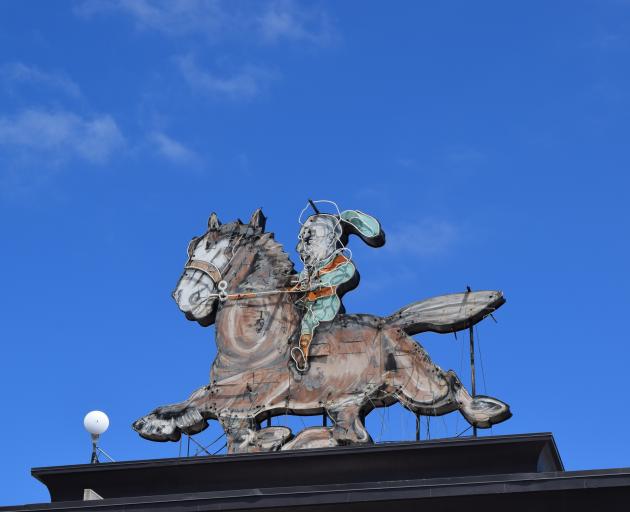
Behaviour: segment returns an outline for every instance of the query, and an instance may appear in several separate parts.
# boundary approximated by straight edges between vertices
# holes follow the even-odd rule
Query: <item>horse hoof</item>
[[[332,434],[332,428],[328,427],[308,427],[297,434],[295,438],[282,446],[281,451],[290,450],[302,449],[325,448],[338,446],[339,444]]]
[[[283,445],[293,437],[291,430],[289,428],[281,426],[274,427],[266,427],[256,432],[256,445],[263,451],[278,451],[281,447]]]
[[[176,409],[169,406],[165,406],[157,409],[152,413],[137,420],[132,424],[132,428],[142,437],[149,440],[162,442],[169,441],[178,441],[183,433],[189,435],[197,434],[207,428],[208,424],[196,407],[188,407],[184,409]]]
[[[494,425],[509,419],[512,415],[509,405],[495,398],[483,395],[476,395],[469,403],[462,406],[461,411],[467,421],[473,426],[479,428],[489,428]]]
[[[142,437],[149,440],[161,442],[170,441],[178,441],[181,436],[181,431],[177,428],[173,419],[159,419],[155,414],[151,414],[137,420],[132,424],[132,428]]]

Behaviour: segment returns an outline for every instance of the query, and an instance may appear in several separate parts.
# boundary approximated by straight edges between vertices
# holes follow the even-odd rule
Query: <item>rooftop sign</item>
[[[141,437],[156,441],[178,441],[182,433],[191,435],[206,429],[209,420],[218,420],[226,432],[228,453],[236,453],[324,447],[373,442],[364,425],[364,417],[375,408],[388,406],[398,402],[416,414],[436,416],[459,411],[472,426],[485,429],[512,416],[508,404],[488,396],[471,396],[453,371],[444,372],[411,336],[423,332],[451,333],[471,327],[506,302],[499,291],[472,291],[435,297],[408,305],[387,317],[364,314],[346,314],[342,303],[343,295],[357,287],[360,279],[347,244],[352,234],[373,248],[385,244],[385,234],[378,220],[358,210],[336,211],[321,213],[322,202],[311,202],[301,214],[298,250],[303,268],[299,273],[272,233],[265,231],[266,220],[260,208],[253,213],[247,225],[237,221],[222,225],[215,213],[210,216],[206,232],[189,243],[187,263],[172,295],[185,317],[204,326],[215,324],[217,355],[212,365],[210,382],[197,390],[184,402],[162,406],[132,424]],[[328,415],[333,425],[305,429],[295,434],[284,426],[262,426],[271,416],[286,415]]]

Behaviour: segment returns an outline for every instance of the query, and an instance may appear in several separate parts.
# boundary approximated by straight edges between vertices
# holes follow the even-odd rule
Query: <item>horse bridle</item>
[[[217,295],[220,301],[224,302],[228,297],[227,291],[226,291],[228,283],[223,278],[221,272],[215,264],[201,260],[189,259],[183,269],[197,270],[208,276],[218,288],[219,292]]]
[[[221,302],[225,302],[229,296],[227,292],[228,284],[219,268],[213,263],[202,260],[193,259],[191,255],[183,269],[197,270],[200,271],[209,277],[217,287],[219,291],[216,295],[219,299]],[[226,264],[223,272],[226,273],[228,270],[232,261],[241,247],[240,242],[244,235],[241,235],[232,249],[232,255]],[[215,296],[213,293],[209,298]]]

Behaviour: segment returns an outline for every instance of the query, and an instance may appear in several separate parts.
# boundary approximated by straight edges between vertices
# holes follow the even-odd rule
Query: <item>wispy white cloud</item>
[[[396,159],[396,164],[400,166],[401,167],[408,169],[413,168],[417,166],[417,162],[416,159],[408,157],[400,157]]]
[[[94,164],[102,164],[107,162],[114,152],[124,144],[124,138],[116,122],[108,114],[89,118],[66,111],[50,111],[39,109],[26,109],[13,116],[0,116],[0,149],[21,156],[35,157],[39,156],[53,159],[56,163],[72,159],[78,159]]]
[[[605,51],[611,51],[628,50],[630,46],[627,36],[623,34],[603,31],[599,31],[593,38],[583,45],[587,48],[595,49]]]
[[[179,165],[193,165],[199,163],[199,158],[197,154],[182,143],[163,133],[157,131],[150,134],[150,140],[157,150],[160,155],[172,163]]]
[[[300,3],[290,0],[277,0],[266,5],[265,9],[258,19],[258,28],[264,41],[274,43],[283,39],[308,42],[320,45],[327,45],[335,39],[335,32],[329,17],[325,11],[316,9],[312,6],[306,8],[304,3]]]
[[[198,66],[194,58],[190,55],[176,59],[184,78],[191,88],[208,95],[226,97],[233,99],[250,99],[262,93],[271,81],[277,78],[277,74],[264,68],[253,66],[244,66],[234,73],[228,76],[221,76]]]
[[[77,98],[81,96],[81,90],[79,86],[68,77],[61,73],[46,72],[33,66],[29,66],[20,62],[12,62],[0,66],[0,80],[7,88],[12,88],[26,84],[40,85],[52,89],[59,91],[71,97]]]
[[[293,0],[278,0],[270,2],[247,2],[212,0],[86,0],[75,7],[75,12],[82,17],[89,18],[106,13],[118,12],[131,18],[139,30],[152,30],[171,36],[200,35],[210,41],[216,41],[227,38],[237,38],[241,40],[256,40],[268,43],[273,43],[283,40],[301,41],[316,44],[327,44],[333,40],[335,32],[329,17],[325,11],[315,6],[306,6]]]
[[[210,38],[220,37],[231,25],[227,12],[221,2],[214,0],[86,0],[76,6],[75,11],[78,15],[88,18],[108,12],[119,12],[128,16],[133,20],[139,30],[154,30],[169,35],[201,34]]]
[[[395,283],[405,283],[414,282],[418,276],[417,269],[413,270],[403,265],[398,265],[395,267],[390,269],[386,272],[370,276],[370,279],[361,279],[361,287],[362,293],[371,292],[379,292],[383,290],[391,290]]]
[[[444,156],[445,161],[449,163],[466,165],[479,163],[486,160],[486,155],[476,148],[467,146],[456,146],[447,149]]]
[[[418,257],[428,257],[442,255],[454,248],[461,234],[457,226],[449,221],[430,218],[425,218],[412,223],[402,224],[387,231],[387,242],[385,246],[390,252],[412,255]]]

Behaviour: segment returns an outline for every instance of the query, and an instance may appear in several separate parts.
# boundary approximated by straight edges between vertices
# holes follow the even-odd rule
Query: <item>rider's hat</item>
[[[361,238],[364,242],[372,247],[380,247],[384,245],[385,241],[385,234],[378,220],[367,214],[358,210],[346,210],[340,213],[340,218],[342,222],[344,239],[342,242],[345,244],[349,235],[354,234]]]

